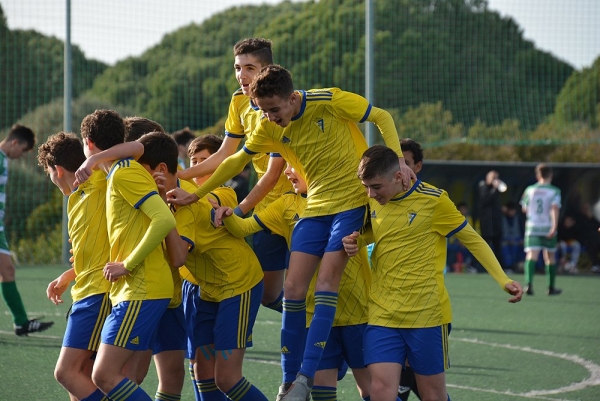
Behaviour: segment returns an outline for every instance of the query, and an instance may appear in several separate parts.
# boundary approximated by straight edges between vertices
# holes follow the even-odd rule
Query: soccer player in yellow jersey
[[[272,42],[262,38],[248,38],[238,41],[233,48],[235,75],[240,87],[232,96],[227,119],[225,123],[225,138],[219,150],[205,161],[179,172],[179,177],[185,179],[196,177],[203,177],[214,172],[219,165],[229,156],[235,153],[242,139],[249,136],[260,122],[262,115],[258,107],[249,97],[249,88],[252,81],[262,68],[273,63]],[[280,236],[262,231],[252,236],[253,248],[264,272],[264,290],[262,304],[267,307],[282,312],[282,304],[284,275],[289,255],[285,239]],[[285,161],[279,154],[266,152],[253,155],[252,162],[259,180],[247,196],[234,211],[241,217],[254,209],[255,213],[262,210],[279,197],[292,189],[283,172],[285,168]]]
[[[406,359],[414,371],[422,400],[449,400],[446,389],[445,372],[448,366],[447,341],[452,318],[449,297],[444,284],[444,270],[446,258],[446,238],[455,235],[474,255],[504,290],[512,295],[508,302],[520,302],[523,292],[520,284],[507,277],[487,244],[468,224],[444,191],[417,179],[408,191],[404,191],[395,153],[384,146],[376,145],[364,152],[358,170],[358,175],[370,198],[370,215],[372,231],[359,236],[358,232],[344,238],[344,246],[349,255],[355,254],[362,246],[374,241],[376,245],[372,255],[372,279],[369,298],[368,323],[364,338],[365,361],[371,374],[371,401],[389,401],[396,400],[401,369]]]
[[[325,400],[335,400],[339,369],[345,359],[353,372],[360,394],[363,399],[369,395],[370,378],[365,367],[362,349],[362,339],[367,319],[368,286],[370,282],[370,271],[365,247],[359,257],[351,258],[346,267],[340,283],[340,294],[332,329],[324,349],[324,353],[316,372],[312,395],[314,399]],[[289,247],[293,229],[306,205],[307,183],[289,164],[285,172],[295,191],[287,193],[261,211],[246,219],[235,216],[232,209],[228,207],[218,207],[215,220],[217,226],[222,221],[235,236],[242,238],[262,230],[274,232],[286,238]],[[314,311],[314,291],[316,280],[314,275],[307,294],[307,322],[311,321]],[[281,388],[278,400],[285,392],[285,388]]]
[[[170,202],[185,203],[202,197],[240,171],[256,153],[275,152],[284,157],[308,182],[308,201],[300,220],[294,228],[289,266],[284,285],[284,300],[281,339],[283,382],[290,389],[282,399],[288,401],[305,401],[310,395],[313,378],[334,318],[340,279],[348,258],[343,249],[341,238],[361,228],[364,221],[367,199],[354,173],[361,154],[368,147],[355,122],[371,121],[378,126],[386,143],[397,154],[407,188],[414,174],[404,163],[394,122],[389,113],[373,106],[362,96],[335,88],[304,91],[295,91],[290,73],[279,65],[264,67],[250,85],[250,96],[265,117],[247,139],[243,148],[223,162],[208,181],[191,196],[175,191],[170,193]],[[307,335],[303,329],[305,325],[305,300],[309,284],[320,262],[320,267],[316,285],[314,317]]]
[[[74,134],[61,132],[51,136],[38,148],[38,162],[49,175],[52,181],[68,199],[67,211],[68,215],[68,230],[73,250],[73,268],[67,271],[49,284],[47,294],[50,300],[57,304],[62,303],[61,296],[68,287],[71,281],[76,280],[71,290],[73,304],[69,314],[62,346],[55,370],[55,378],[76,400],[101,400],[105,395],[95,386],[86,367],[97,350],[100,342],[100,334],[104,321],[111,309],[111,305],[108,296],[110,282],[103,277],[103,268],[108,261],[109,249],[105,209],[106,197],[106,174],[101,171],[95,171],[88,181],[78,187],[74,187],[75,173],[85,159],[82,143]]]
[[[112,163],[103,163],[99,167],[107,173],[107,191],[106,210],[110,252],[109,261],[102,270],[105,278],[111,282],[110,298],[113,306],[102,330],[101,341],[92,373],[92,379],[98,388],[113,400],[152,400],[149,396],[132,381],[125,377],[122,372],[127,362],[148,348],[154,332],[173,295],[173,283],[170,268],[161,242],[175,226],[175,221],[169,209],[158,194],[155,182],[145,169],[133,159],[123,159]],[[97,110],[82,120],[81,129],[86,157],[124,142],[124,124],[120,116],[112,110]]]
[[[262,280],[263,274],[257,259],[249,245],[242,239],[234,237],[223,227],[214,227],[211,218],[213,209],[207,198],[193,204],[175,208],[175,217],[180,238],[178,248],[188,251],[185,265],[199,283],[201,287],[198,319],[203,328],[199,340],[199,351],[202,355],[198,360],[202,395],[214,399],[226,400],[225,396],[233,401],[268,400],[262,393],[242,376],[242,364],[246,348],[252,345],[252,330],[259,307],[263,286]],[[169,135],[158,133],[150,133],[139,140],[144,144],[145,152],[141,159],[154,176],[162,175],[165,189],[173,189],[179,185],[193,191],[190,183],[177,179],[177,145]],[[210,199],[225,205],[237,207],[236,193],[229,187],[220,187],[210,194]],[[214,390],[209,396],[203,392],[210,387]]]

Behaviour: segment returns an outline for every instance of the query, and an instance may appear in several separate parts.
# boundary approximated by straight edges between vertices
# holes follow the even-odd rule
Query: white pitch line
[[[591,386],[600,386],[600,365],[582,358],[576,355],[557,353],[551,351],[535,349],[530,347],[522,347],[509,344],[502,344],[483,341],[476,339],[451,337],[450,341],[458,341],[508,349],[539,354],[546,356],[563,359],[579,365],[587,369],[590,374],[588,378],[582,381],[558,388],[549,390],[534,390],[522,393],[516,393],[509,391],[502,391],[454,385],[448,384],[449,387],[453,387],[508,395],[529,398],[543,399],[559,401],[570,401],[568,400],[557,400],[554,398],[545,398],[544,395],[557,395],[568,392],[578,391]]]

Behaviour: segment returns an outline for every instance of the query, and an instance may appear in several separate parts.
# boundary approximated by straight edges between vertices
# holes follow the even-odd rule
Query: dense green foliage
[[[113,103],[130,105],[143,115],[161,122],[168,131],[187,126],[198,130],[212,125],[225,115],[231,92],[236,88],[232,66],[232,46],[239,38],[254,36],[270,37],[274,43],[275,61],[291,69],[298,88],[335,86],[359,93],[364,93],[364,0],[323,0],[318,2],[294,3],[286,2],[273,6],[246,6],[233,8],[212,17],[200,25],[190,25],[166,36],[162,42],[138,58],[130,58],[105,71],[94,83],[92,93]],[[441,103],[457,120],[469,127],[478,120],[489,125],[501,124],[505,119],[518,120],[523,128],[532,129],[553,111],[557,94],[573,70],[569,65],[537,49],[523,37],[522,31],[513,20],[488,10],[484,0],[390,1],[376,1],[376,105],[402,113],[423,103]]]
[[[0,129],[10,126],[26,113],[59,97],[63,97],[64,91],[63,87],[64,77],[63,69],[64,61],[64,43],[59,39],[52,37],[47,37],[34,31],[9,30],[3,11],[0,5]],[[73,88],[73,98],[78,96],[91,87],[94,78],[106,68],[105,64],[92,60],[88,60],[77,46],[72,46]]]
[[[600,57],[598,57],[590,68],[586,68],[579,72],[574,72],[566,82],[556,102],[555,115],[559,121],[564,123],[583,122],[594,128],[598,128],[600,124]]]

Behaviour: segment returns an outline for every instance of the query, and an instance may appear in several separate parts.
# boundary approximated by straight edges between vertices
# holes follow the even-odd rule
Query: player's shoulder
[[[318,89],[312,89],[304,91],[299,91],[305,98],[307,102],[323,102],[332,101],[334,94],[341,91],[339,88],[322,88]]]
[[[209,192],[208,196],[212,197],[220,206],[226,206],[233,207],[237,206],[237,195],[231,187],[227,186],[222,186],[216,188],[210,192]]]
[[[446,191],[426,182],[418,180],[414,186],[414,190],[416,194],[417,193],[425,196],[440,197],[446,193]]]

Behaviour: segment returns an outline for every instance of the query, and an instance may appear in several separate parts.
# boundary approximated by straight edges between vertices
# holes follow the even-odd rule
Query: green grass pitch
[[[558,276],[557,285],[565,291],[561,296],[549,297],[542,293],[545,277],[539,275],[535,277],[536,295],[524,298],[520,304],[508,304],[507,297],[488,274],[448,274],[446,282],[452,302],[454,316],[450,338],[450,355],[451,367],[447,372],[448,391],[454,401],[552,400],[559,401],[600,401],[600,276]],[[17,267],[17,283],[30,316],[45,315],[47,320],[55,320],[55,326],[46,332],[28,337],[17,337],[13,334],[11,317],[4,303],[0,301],[0,400],[68,400],[66,393],[54,380],[53,370],[59,352],[70,300],[67,296],[63,306],[54,306],[45,298],[45,290],[48,283],[64,270],[63,266]],[[254,330],[254,347],[248,350],[244,368],[245,376],[270,398],[274,400],[281,377],[278,346],[279,342],[280,314],[261,308]],[[339,384],[338,400],[360,400],[352,377],[349,373]],[[158,382],[153,365],[142,387],[153,397]],[[191,384],[186,381],[181,400],[194,400]]]

